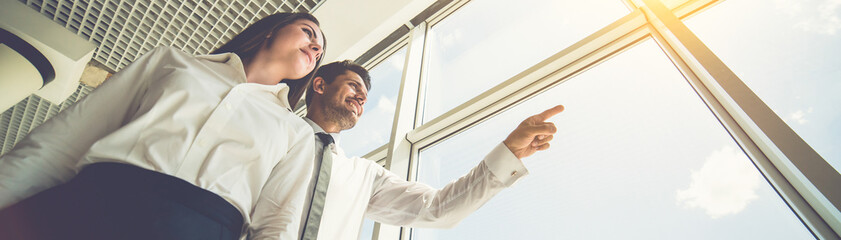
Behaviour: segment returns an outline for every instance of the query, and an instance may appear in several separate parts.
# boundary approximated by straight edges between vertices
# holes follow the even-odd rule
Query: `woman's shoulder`
[[[182,50],[175,47],[171,46],[160,45],[155,47],[147,52],[146,55],[190,55],[185,52],[182,51]]]
[[[171,46],[157,46],[146,53],[138,59],[145,58],[161,63],[172,63],[188,65],[207,65],[214,69],[219,67],[219,64],[224,65],[236,66],[237,65],[232,63],[239,63],[239,58],[234,53],[226,53],[206,55],[196,55],[186,52],[179,48]]]
[[[157,46],[146,52],[132,62],[149,61],[156,64],[164,63],[168,62],[189,61],[195,58],[191,55],[175,47],[169,46]]]

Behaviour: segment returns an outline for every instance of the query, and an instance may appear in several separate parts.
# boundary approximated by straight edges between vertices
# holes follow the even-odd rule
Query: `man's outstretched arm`
[[[481,206],[497,193],[528,174],[520,159],[549,148],[549,142],[557,130],[553,123],[545,121],[549,118],[563,111],[563,106],[559,105],[526,119],[500,144],[489,153],[482,162],[467,174],[440,189],[436,189],[422,183],[410,182],[382,168],[374,187],[374,191],[366,215],[376,221],[394,225],[418,227],[447,228],[454,226]]]

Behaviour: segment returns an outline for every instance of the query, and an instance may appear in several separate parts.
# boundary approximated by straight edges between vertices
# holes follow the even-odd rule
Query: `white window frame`
[[[430,147],[488,119],[574,77],[651,37],[661,48],[727,131],[811,232],[820,239],[839,239],[841,226],[841,176],[758,97],[681,21],[714,6],[724,0],[688,0],[670,10],[658,0],[622,0],[631,12],[594,33],[449,111],[423,124],[422,120],[427,60],[426,34],[431,26],[441,21],[470,0],[453,0],[416,26],[406,25],[411,30],[362,66],[370,67],[376,65],[405,45],[408,49],[389,143],[365,155],[369,159],[384,159],[377,162],[408,180],[415,180],[418,156],[421,150]],[[373,239],[410,239],[411,229],[375,223]]]

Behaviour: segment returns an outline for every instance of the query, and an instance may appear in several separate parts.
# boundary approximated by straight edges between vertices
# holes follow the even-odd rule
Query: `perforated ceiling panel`
[[[191,54],[206,54],[231,38],[251,23],[265,16],[279,12],[311,12],[325,0],[274,0],[270,1],[234,0],[140,1],[106,0],[80,0],[76,1],[52,0],[19,0],[23,3],[83,38],[92,42],[99,46],[92,58],[113,71],[119,70],[140,55],[159,45],[175,46]]]

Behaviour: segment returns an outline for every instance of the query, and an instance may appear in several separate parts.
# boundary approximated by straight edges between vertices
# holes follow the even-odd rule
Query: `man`
[[[422,183],[410,182],[390,172],[372,161],[356,157],[347,157],[339,146],[339,132],[353,127],[363,112],[370,83],[370,77],[364,68],[349,61],[343,61],[324,65],[318,71],[306,96],[308,111],[305,120],[313,129],[316,134],[315,166],[307,203],[302,210],[302,239],[345,239],[358,237],[364,215],[381,223],[403,226],[446,228],[454,226],[497,193],[528,173],[520,160],[538,151],[547,149],[556,130],[555,125],[544,121],[564,109],[560,105],[525,120],[477,166],[466,175],[441,189],[436,189]],[[279,234],[293,229],[283,229],[270,224],[251,227],[250,236],[255,239],[276,238]],[[269,219],[290,210],[277,208],[271,203],[259,201],[254,211],[254,218]],[[330,178],[325,187],[324,178]]]

